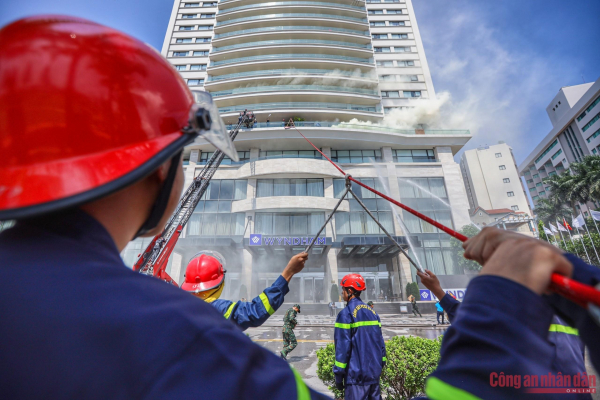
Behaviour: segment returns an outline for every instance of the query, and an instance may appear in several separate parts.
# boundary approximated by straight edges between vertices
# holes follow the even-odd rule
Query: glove
[[[340,390],[344,390],[344,383],[342,382],[336,382],[336,389],[342,391]]]

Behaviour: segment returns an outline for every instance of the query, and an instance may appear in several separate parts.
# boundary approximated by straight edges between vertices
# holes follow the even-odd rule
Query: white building
[[[553,126],[552,130],[547,135],[520,165],[519,170],[520,175],[524,177],[535,207],[539,200],[547,197],[549,188],[544,186],[542,180],[546,177],[561,173],[569,168],[570,164],[574,162],[580,162],[586,155],[597,154],[600,150],[600,78],[596,82],[561,88],[558,93],[546,109]],[[598,207],[598,204],[594,205],[590,203],[578,205],[585,216],[589,216],[588,207]]]
[[[464,180],[471,212],[478,208],[486,210],[505,209],[522,212],[532,215],[524,189],[517,170],[517,166],[510,146],[505,143],[501,142],[495,145],[482,146],[472,150],[464,151],[460,161],[462,175]]]
[[[181,283],[188,260],[201,249],[219,250],[227,259],[225,298],[253,297],[273,282],[294,253],[301,252],[332,210],[345,184],[342,175],[293,129],[285,129],[281,120],[298,119],[296,125],[311,141],[349,173],[447,225],[459,228],[469,223],[468,202],[458,165],[452,158],[471,137],[469,131],[402,130],[343,122],[353,119],[378,122],[393,108],[409,107],[435,94],[410,0],[373,1],[339,0],[305,1],[224,0],[216,4],[175,0],[162,52],[193,88],[211,92],[227,124],[234,124],[241,109],[253,110],[259,118],[253,129],[243,129],[235,141],[241,161],[225,159],[179,241],[167,272]],[[404,296],[404,287],[416,277],[413,269],[354,200],[344,201],[314,248],[304,271],[294,278],[286,302],[328,303],[330,290],[349,271],[361,272],[367,281],[366,299]],[[409,238],[422,265],[442,275],[455,275],[452,288],[466,287],[467,278],[456,264],[449,237],[408,214],[392,209],[388,202],[355,187],[382,224],[408,249]],[[197,174],[215,149],[200,138],[184,151],[187,184]],[[148,240],[132,242],[123,254],[127,264],[132,264]],[[402,217],[411,234],[406,236],[396,212]]]

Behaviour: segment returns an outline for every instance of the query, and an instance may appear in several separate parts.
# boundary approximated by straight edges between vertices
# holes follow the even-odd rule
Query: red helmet
[[[349,274],[343,277],[341,281],[341,286],[344,287],[350,287],[356,290],[357,291],[362,291],[366,289],[366,285],[364,280],[362,276],[360,274],[356,274],[352,273],[354,274]]]
[[[194,105],[194,96],[177,71],[155,50],[148,45],[121,32],[83,19],[61,16],[39,16],[19,20],[0,29],[0,220],[27,217],[81,204],[107,195],[142,179],[178,153],[200,133],[204,122],[211,123],[211,117]],[[217,116],[212,118],[213,126],[223,122]],[[225,127],[211,126],[211,132]]]
[[[220,287],[224,280],[225,274],[225,260],[220,253],[212,251],[202,251],[194,256],[186,266],[185,281],[180,287],[184,290],[190,292],[204,299],[209,296],[215,293],[217,289],[222,290]],[[219,290],[217,297],[221,294]]]

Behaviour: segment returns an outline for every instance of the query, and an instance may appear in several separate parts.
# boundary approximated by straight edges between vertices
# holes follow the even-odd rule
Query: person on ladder
[[[240,301],[233,302],[228,300],[219,299],[225,286],[225,259],[220,253],[213,251],[202,251],[191,259],[186,268],[185,281],[180,288],[204,300],[218,310],[220,314],[237,325],[243,330],[252,327],[257,327],[261,325],[283,304],[285,295],[289,292],[288,284],[293,276],[302,270],[308,257],[307,253],[300,253],[292,257],[282,273],[273,284],[262,292],[250,302]]]
[[[348,274],[342,278],[341,282],[343,298],[348,304],[338,315],[335,325],[334,333],[335,351],[335,363],[333,369],[337,389],[345,391],[345,400],[381,400],[380,377],[386,361],[386,350],[381,328],[380,318],[372,308],[362,302],[360,296],[366,287],[363,277],[359,274]]]

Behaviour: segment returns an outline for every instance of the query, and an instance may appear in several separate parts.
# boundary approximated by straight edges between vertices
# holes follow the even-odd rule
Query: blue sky
[[[451,97],[450,107],[457,124],[472,131],[474,136],[465,148],[469,149],[503,140],[512,146],[519,164],[552,128],[544,109],[561,87],[593,81],[600,77],[600,22],[600,0],[452,0],[413,0],[436,91],[449,93]],[[173,4],[172,0],[78,0],[29,0],[24,2],[0,1],[0,26],[24,16],[42,13],[61,13],[85,17],[122,30],[152,45],[160,50]]]

